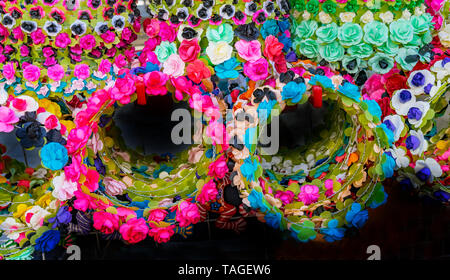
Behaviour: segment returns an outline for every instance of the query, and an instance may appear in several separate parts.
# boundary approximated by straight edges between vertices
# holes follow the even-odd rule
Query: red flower
[[[399,74],[394,74],[387,79],[386,82],[385,86],[388,93],[391,97],[396,90],[403,89],[407,88],[407,79],[406,77]]]
[[[179,54],[181,59],[185,62],[192,62],[196,60],[201,49],[198,42],[198,39],[195,39],[191,40],[183,40],[180,45],[179,48]]]
[[[377,101],[381,109],[382,113],[382,119],[386,116],[388,115],[395,114],[395,111],[391,108],[390,103],[390,98],[388,97],[384,97],[378,100]]]
[[[208,67],[206,67],[202,60],[195,60],[194,62],[189,64],[186,68],[187,75],[193,82],[198,84],[199,83],[204,79],[208,78],[212,75]]]
[[[282,52],[284,45],[277,40],[279,39],[272,35],[269,35],[265,40],[265,48],[263,54],[270,60],[274,61],[276,57],[283,53]]]

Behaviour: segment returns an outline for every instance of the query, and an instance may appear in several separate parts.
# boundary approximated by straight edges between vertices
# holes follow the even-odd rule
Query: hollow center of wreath
[[[160,155],[169,153],[174,155],[188,149],[191,145],[185,142],[180,143],[179,138],[183,136],[182,133],[188,131],[193,131],[192,126],[192,121],[187,119],[172,121],[173,115],[177,115],[176,111],[185,110],[183,116],[187,116],[190,111],[188,102],[175,102],[169,94],[164,96],[147,96],[147,105],[139,105],[135,102],[116,109],[113,117],[115,124],[121,131],[121,136],[125,142],[126,146],[144,155],[151,155],[153,154]],[[190,126],[189,128],[178,133],[172,131],[181,125]],[[183,120],[183,124],[179,123]]]

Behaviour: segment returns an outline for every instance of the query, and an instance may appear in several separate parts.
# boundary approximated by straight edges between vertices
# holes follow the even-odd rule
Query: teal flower
[[[363,36],[363,32],[362,29],[359,24],[351,23],[344,23],[339,29],[338,37],[340,41],[340,43],[344,46],[350,46],[354,45],[359,44]]]
[[[360,63],[361,65],[361,61],[358,57],[354,57],[346,56],[342,59],[342,65],[347,72],[351,74],[353,74],[359,71]]]
[[[178,53],[177,52],[177,48],[174,42],[171,43],[167,41],[162,41],[161,44],[156,47],[154,51],[159,61],[162,63],[166,61],[170,55]]]
[[[388,32],[389,32],[388,28],[384,23],[377,21],[372,21],[364,26],[364,36],[363,38],[366,43],[378,46],[380,46],[385,43],[388,39]]]
[[[393,176],[395,167],[396,167],[396,163],[393,157],[386,153],[384,153],[382,157],[382,168],[385,178],[390,178]]]
[[[273,228],[276,229],[280,228],[281,220],[282,216],[281,213],[275,210],[273,211],[275,212],[268,212],[264,217],[265,220],[268,225]]]
[[[387,138],[388,144],[390,147],[393,144],[394,140],[394,133],[390,128],[389,130],[388,126],[384,123],[381,124],[376,127],[382,129],[384,133]]]
[[[361,210],[362,208],[360,204],[355,202],[354,202],[346,214],[345,218],[349,225],[353,226],[357,228],[361,228],[364,225],[368,218],[368,211],[366,210]]]
[[[399,48],[399,47],[396,43],[392,42],[393,41],[389,39],[380,47],[378,47],[379,50],[390,56],[394,56],[397,55]]]
[[[359,43],[361,44],[354,45],[350,47],[347,51],[350,56],[356,57],[362,59],[366,58],[372,55],[373,51],[373,47],[368,44],[364,43]]]
[[[285,100],[290,99],[292,103],[298,103],[302,98],[306,90],[306,85],[303,83],[297,83],[293,81],[291,81],[284,86],[282,92],[282,99]]]
[[[280,31],[279,25],[278,24],[276,20],[271,19],[266,21],[265,21],[260,31],[261,34],[264,39],[268,36],[270,35],[277,36]]]
[[[360,102],[361,95],[359,90],[358,86],[355,85],[349,82],[347,82],[340,86],[339,87],[338,92],[339,92],[353,100],[357,102]]]
[[[318,43],[322,44],[325,43],[330,43],[334,41],[337,38],[338,34],[338,28],[336,23],[332,21],[332,23],[325,25],[321,27],[316,30],[316,34]]]
[[[309,84],[312,85],[320,85],[325,88],[329,89],[334,90],[334,86],[332,82],[332,80],[325,76],[321,75],[315,75],[310,79]]]
[[[276,100],[267,100],[269,101],[264,101],[259,103],[257,108],[258,118],[260,119],[261,123],[263,123],[270,117],[271,111],[274,105],[278,103],[277,102]]]
[[[223,41],[229,44],[233,41],[234,37],[234,33],[233,28],[230,24],[226,23],[224,23],[216,27],[210,25],[206,31],[206,35],[207,39],[211,42],[218,42]]]
[[[337,219],[333,219],[329,221],[328,220],[327,228],[325,228],[321,229],[321,233],[325,235],[324,238],[326,241],[331,242],[340,240],[344,237],[345,233],[345,228],[340,228],[338,227],[338,223],[339,223]]]
[[[399,19],[399,20],[392,22],[389,27],[390,31],[390,37],[393,42],[395,42],[406,45],[407,44],[413,39],[414,31],[414,29],[411,23],[407,20],[403,19]]]
[[[317,57],[319,53],[318,49],[319,49],[318,43],[314,40],[310,39],[305,39],[307,40],[302,40],[298,46],[299,46],[299,51],[300,53],[308,58],[312,59]]]
[[[295,32],[297,36],[301,39],[305,39],[310,38],[314,35],[314,33],[318,27],[318,23],[316,21],[312,20],[308,20],[306,21],[302,21],[296,28]]]
[[[420,36],[416,34],[413,34],[413,38],[412,39],[409,43],[404,46],[408,47],[419,47],[423,45],[422,40]]]
[[[380,74],[385,74],[389,72],[392,68],[394,65],[394,59],[387,55],[382,53],[376,53],[368,62],[368,63],[372,69],[374,71]]]
[[[380,119],[382,115],[382,112],[380,107],[376,101],[374,100],[364,100],[363,102],[368,106],[368,110],[372,115],[377,117]]]
[[[66,148],[62,145],[56,142],[50,142],[43,147],[40,152],[40,156],[42,161],[43,166],[50,169],[54,171],[62,169],[66,164],[68,161],[68,152]]]
[[[239,72],[235,69],[240,65],[240,63],[234,56],[226,61],[214,67],[217,76],[221,79],[235,79],[239,76]]]
[[[425,44],[430,44],[432,41],[432,35],[429,29],[428,31],[423,34],[421,38],[421,39],[424,45]]]
[[[405,70],[410,71],[413,69],[417,62],[419,58],[419,54],[416,48],[400,48],[398,53],[395,57],[395,61]]]
[[[260,211],[265,212],[267,212],[269,209],[264,202],[264,198],[262,193],[253,189],[247,198],[249,200],[250,204],[251,207],[255,209],[260,209]]]
[[[412,25],[414,29],[414,33],[417,34],[421,34],[430,31],[434,23],[432,21],[433,17],[428,13],[423,13],[422,15],[418,16],[411,16],[410,20]]]
[[[249,157],[245,159],[243,164],[241,165],[240,170],[243,176],[249,181],[256,181],[255,176],[255,172],[257,171],[259,164],[257,160],[256,159],[252,161],[250,157]]]
[[[344,48],[336,41],[333,42],[324,46],[320,46],[319,48],[319,52],[322,58],[329,62],[334,62],[338,61],[342,59],[344,55]]]

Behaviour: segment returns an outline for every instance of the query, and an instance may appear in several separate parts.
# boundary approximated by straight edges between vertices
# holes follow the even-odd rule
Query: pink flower
[[[209,176],[221,179],[225,177],[225,175],[228,171],[228,167],[224,155],[223,155],[220,157],[215,161],[210,164],[208,168],[209,169],[208,176]]]
[[[319,189],[317,186],[313,185],[303,185],[300,190],[300,192],[298,196],[298,199],[302,201],[305,205],[308,205],[317,201],[319,197]]]
[[[44,123],[45,128],[48,130],[50,130],[58,127],[59,123],[59,122],[58,118],[54,115],[49,115],[51,116],[47,117]]]
[[[220,144],[225,144],[224,140],[226,139],[226,135],[225,126],[221,123],[217,121],[213,121],[211,122],[210,122],[206,129],[206,135],[211,139],[213,144],[215,145]]]
[[[151,38],[152,38],[158,35],[160,30],[160,21],[157,19],[155,18],[148,21],[144,21],[144,30],[147,35]]]
[[[385,91],[385,89],[384,85],[381,81],[381,77],[383,77],[379,74],[373,74],[373,75],[369,77],[369,78],[364,85],[362,92],[363,94],[367,94],[370,99],[375,100],[380,100],[382,95]]]
[[[160,209],[153,209],[149,211],[148,215],[148,221],[160,222],[163,221],[168,213],[166,210]]]
[[[64,69],[61,65],[57,64],[53,66],[52,66],[47,69],[47,73],[48,77],[54,81],[59,81],[63,78],[65,74],[65,70]]]
[[[281,200],[284,205],[289,204],[293,201],[295,195],[292,191],[288,190],[287,191],[283,191],[278,190],[275,194],[275,198],[277,198]]]
[[[105,189],[106,193],[112,196],[121,195],[123,192],[127,187],[123,182],[119,181],[116,180],[110,177],[104,177],[103,181],[102,181],[105,187]]]
[[[432,21],[434,24],[434,29],[436,30],[440,30],[442,26],[443,21],[443,17],[439,14],[435,14],[437,15],[434,15]]]
[[[185,70],[185,64],[178,54],[173,54],[168,57],[168,58],[163,64],[163,73],[164,73],[170,76],[177,77],[181,76],[184,74]]]
[[[133,33],[130,29],[126,27],[127,28],[125,28],[122,30],[121,39],[127,41],[130,39]]]
[[[120,54],[115,58],[115,61],[114,62],[117,67],[122,68],[126,66],[128,62],[127,61],[126,57],[124,55]]]
[[[252,62],[258,60],[261,56],[261,45],[259,41],[257,40],[249,41],[241,40],[240,40],[235,43],[235,47],[238,52],[239,56],[248,61]]]
[[[87,167],[83,164],[82,163],[82,159],[80,155],[74,155],[72,158],[72,162],[71,164],[64,167],[64,173],[67,179],[73,182],[77,182],[79,179],[81,174],[83,173],[83,174],[87,172]]]
[[[15,114],[13,110],[7,107],[0,107],[0,132],[11,132],[14,128],[13,124],[18,123],[19,119]]]
[[[263,80],[267,78],[268,74],[268,68],[269,66],[267,60],[261,57],[261,58],[253,62],[249,61],[244,64],[244,74],[252,80],[255,81]]]
[[[83,183],[91,192],[95,192],[98,188],[99,184],[99,180],[100,176],[98,172],[96,170],[89,168],[88,168],[86,173],[84,174],[86,179],[84,183]]]
[[[84,127],[75,128],[71,130],[68,136],[66,147],[70,155],[71,154],[72,154],[82,147],[85,147],[91,133],[92,133],[91,129],[87,126],[82,126]]]
[[[111,203],[105,203],[101,200],[93,197],[80,191],[81,190],[78,190],[74,192],[76,199],[73,204],[75,209],[79,210],[84,212],[89,209],[98,209],[103,210],[109,207]]]
[[[151,228],[149,232],[149,236],[153,237],[156,242],[160,243],[164,243],[169,241],[170,239],[174,234],[175,225],[171,225],[164,227],[159,227],[155,225],[150,225]]]
[[[71,39],[67,33],[59,33],[55,38],[55,46],[59,47],[60,48],[67,48],[67,46],[71,43]]]
[[[113,43],[115,39],[115,33],[109,30],[108,31],[104,33],[100,36],[106,44]]]
[[[180,56],[183,61],[188,62],[192,62],[196,60],[201,50],[199,43],[197,38],[196,38],[192,40],[183,40],[180,45],[178,51]]]
[[[185,200],[181,202],[178,205],[176,213],[176,221],[178,221],[180,227],[185,227],[191,224],[195,224],[196,223],[200,220],[200,214],[197,205],[187,201]]]
[[[40,68],[37,66],[31,64],[27,66],[26,66],[24,70],[23,71],[23,77],[27,80],[31,82],[34,82],[38,80],[40,76]]]
[[[136,219],[138,218],[131,218],[125,224],[121,225],[120,230],[119,230],[124,240],[132,244],[137,243],[145,239],[148,234],[149,230],[145,220],[142,218]]]
[[[26,57],[29,55],[30,51],[28,47],[24,45],[23,44],[20,48],[20,52],[21,56]]]
[[[90,75],[90,69],[88,65],[86,64],[79,64],[75,66],[74,71],[74,76],[80,79],[87,79]]]
[[[95,48],[96,44],[96,40],[94,36],[90,34],[83,36],[80,40],[80,44],[81,48],[88,50]]]
[[[203,185],[201,192],[197,197],[196,199],[200,204],[204,204],[216,198],[218,191],[215,183],[212,179]]]
[[[114,100],[118,100],[123,104],[128,104],[130,101],[131,96],[136,90],[135,84],[134,80],[130,77],[126,75],[124,78],[118,78],[115,83],[115,85],[112,89],[111,92],[111,96]]]
[[[46,67],[55,66],[53,65],[57,64],[57,61],[55,57],[53,56],[51,57],[46,58],[43,65]]]
[[[24,34],[20,27],[18,26],[19,27],[14,28],[12,32],[14,36],[14,38],[15,38],[20,41],[23,41],[24,38]]]
[[[47,58],[52,56],[55,55],[55,52],[52,47],[44,47],[42,50],[44,57],[46,57]]]
[[[38,45],[41,44],[45,43],[46,36],[39,27],[38,29],[34,31],[30,34],[34,44]]]
[[[120,220],[121,221],[125,223],[128,218],[135,218],[137,217],[136,212],[130,209],[123,207],[118,207],[117,210],[117,215],[119,216]]]
[[[174,41],[176,37],[176,33],[175,29],[171,26],[170,26],[166,23],[168,22],[162,21],[159,26],[159,35],[161,39],[161,41],[167,41],[172,42]]]
[[[183,99],[183,93],[188,93],[188,91],[192,86],[192,82],[187,79],[186,77],[182,76],[180,77],[171,77],[170,79],[172,84],[175,88],[175,98],[180,101],[181,100]]]
[[[94,219],[93,227],[101,232],[105,234],[112,234],[114,231],[119,229],[119,218],[118,216],[108,212],[100,211],[99,212],[95,212],[93,215],[93,221]]]
[[[14,78],[15,74],[15,66],[13,62],[10,62],[3,66],[3,75],[6,79],[10,80]]]
[[[166,83],[169,77],[165,74],[161,72],[157,71],[152,71],[152,72],[144,74],[144,81],[146,86],[146,90],[147,94],[152,95],[165,95],[167,92]]]
[[[326,189],[325,195],[326,197],[330,197],[334,194],[333,187],[333,180],[331,179],[327,179],[326,181],[325,179],[324,185]]]
[[[112,64],[111,64],[109,60],[105,59],[102,59],[98,67],[98,71],[103,72],[101,73],[106,74],[110,72]]]
[[[117,51],[118,50],[114,47],[113,47],[109,49],[108,49],[105,54],[109,57],[114,57]]]

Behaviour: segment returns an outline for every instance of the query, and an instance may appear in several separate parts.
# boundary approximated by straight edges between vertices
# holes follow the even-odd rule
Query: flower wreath
[[[336,68],[353,75],[361,72],[362,69],[368,69],[380,74],[388,73],[396,65],[403,70],[410,71],[418,61],[425,62],[430,62],[434,55],[431,51],[432,33],[435,23],[432,15],[425,12],[426,6],[419,1],[382,1],[378,6],[371,1],[361,4],[367,6],[363,9],[358,9],[359,5],[356,1],[338,1],[328,0],[322,3],[316,0],[310,0],[306,4],[301,0],[294,4],[293,26],[294,46],[298,53],[323,65],[330,63]],[[441,26],[435,25],[436,30]]]
[[[2,16],[0,27],[0,42],[1,88],[16,95],[31,91],[40,98],[53,97],[63,97],[69,100],[77,92],[89,95],[98,88],[104,87],[107,82],[113,78],[118,70],[127,65],[134,53],[134,48],[130,45],[137,37],[140,27],[140,18],[135,1],[105,1],[106,3],[97,0],[79,1],[56,0],[39,3],[35,0],[24,0],[22,1],[0,1],[0,12]]]

